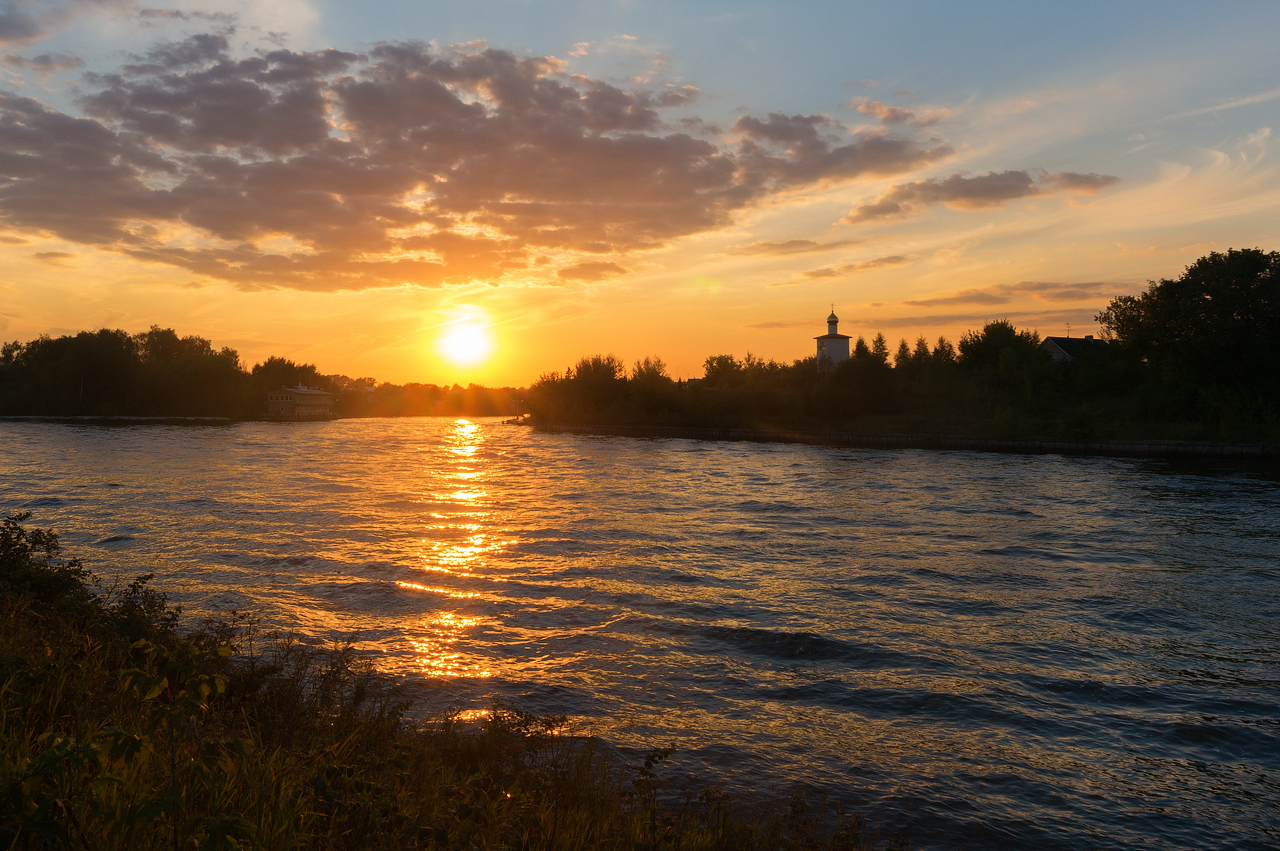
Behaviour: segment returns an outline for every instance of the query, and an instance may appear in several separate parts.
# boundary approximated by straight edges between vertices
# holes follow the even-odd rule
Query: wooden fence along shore
[[[636,426],[595,426],[568,424],[543,424],[536,427],[546,432],[645,438],[681,438],[685,439],[796,443],[876,449],[962,450],[1022,454],[1058,454],[1165,458],[1176,457],[1231,457],[1280,459],[1280,443],[1235,443],[1202,441],[1022,438],[1004,438],[956,435],[902,434],[854,434],[838,432],[795,432],[761,429]]]

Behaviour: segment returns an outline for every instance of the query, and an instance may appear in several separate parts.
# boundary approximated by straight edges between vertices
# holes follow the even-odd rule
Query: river
[[[387,672],[406,678],[424,711],[483,711],[495,698],[534,712],[567,714],[579,732],[597,735],[626,752],[674,742],[679,750],[667,771],[694,774],[744,795],[816,791],[908,837],[917,849],[1273,848],[1280,844],[1280,476],[1275,471],[1210,462],[841,449],[809,446],[551,435],[490,420],[398,419],[199,427],[0,423],[0,511],[32,511],[32,523],[59,530],[66,550],[106,576],[156,572],[156,584],[192,613],[249,608],[270,624],[329,641],[353,635]]]

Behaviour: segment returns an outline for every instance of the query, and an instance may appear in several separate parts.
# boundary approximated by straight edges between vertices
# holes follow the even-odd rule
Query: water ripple
[[[629,754],[676,741],[675,771],[695,771],[745,793],[807,788],[888,819],[883,830],[904,829],[917,848],[1272,848],[1280,846],[1280,490],[1275,473],[1213,463],[865,450],[540,434],[490,421],[388,420],[198,428],[0,424],[0,510],[34,512],[34,522],[59,529],[69,552],[106,574],[158,573],[156,582],[192,613],[251,607],[268,623],[324,640],[350,636],[408,682],[425,708],[483,708],[498,697],[539,712],[563,713]]]

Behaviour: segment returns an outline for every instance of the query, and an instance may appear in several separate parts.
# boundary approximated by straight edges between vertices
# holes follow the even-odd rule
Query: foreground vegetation
[[[659,765],[671,750],[655,750],[634,770],[624,770],[590,741],[561,735],[563,719],[533,717],[499,707],[477,728],[448,719],[432,724],[409,723],[399,690],[348,647],[323,650],[286,637],[260,638],[239,618],[182,632],[178,612],[147,584],[148,577],[105,590],[78,560],[61,560],[55,535],[23,527],[24,514],[0,523],[0,848],[17,849],[498,849],[844,849],[876,847],[859,820],[821,812],[797,799],[737,814],[724,795],[708,788],[664,795]]]
[[[320,374],[315,366],[274,356],[245,370],[236,350],[226,347],[217,350],[209,340],[196,336],[180,337],[171,329],[154,328],[139,334],[107,329],[54,338],[44,336],[26,343],[15,341],[0,347],[0,416],[190,416],[250,419],[264,414],[267,393],[283,386],[303,385],[333,391],[340,416],[491,416],[517,413],[524,393],[513,388],[445,387],[429,384],[380,384],[374,379]]]
[[[859,337],[849,360],[823,372],[813,357],[787,364],[724,354],[707,358],[703,380],[685,383],[671,381],[660,358],[647,358],[627,371],[621,359],[608,355],[585,358],[563,373],[544,374],[529,390],[528,408],[536,421],[608,425],[623,424],[849,430],[864,433],[933,433],[1080,438],[1152,438],[1280,441],[1280,253],[1233,249],[1201,258],[1178,279],[1152,282],[1146,294],[1116,298],[1098,317],[1107,342],[1081,354],[1074,363],[1055,363],[1036,332],[998,320],[953,342],[901,341],[893,354],[882,334],[869,343]]]

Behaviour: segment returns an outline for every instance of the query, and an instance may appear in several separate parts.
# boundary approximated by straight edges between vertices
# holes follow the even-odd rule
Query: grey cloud
[[[36,100],[0,92],[0,222],[16,230],[51,232],[76,243],[130,243],[136,240],[131,223],[171,219],[179,212],[170,192],[152,188],[144,179],[144,174],[175,174],[176,168],[149,149],[123,139],[96,121],[71,117],[48,109]]]
[[[788,116],[772,112],[765,121],[745,115],[735,122],[734,129],[746,137],[739,147],[738,160],[745,165],[749,179],[756,181],[770,180],[780,186],[807,184],[828,180],[903,173],[948,157],[955,151],[942,142],[929,149],[913,139],[875,134],[862,134],[849,144],[835,146],[818,132],[835,129],[835,122],[824,116]],[[785,147],[785,156],[779,156],[769,150],[769,146]]]
[[[965,323],[974,329],[993,319],[1007,319],[1020,325],[1034,327],[1043,324],[1057,324],[1068,322],[1082,327],[1093,324],[1096,307],[1044,312],[1027,311],[1015,312],[1001,311],[997,314],[985,313],[966,313],[870,318],[863,324],[886,329],[945,325]]]
[[[951,154],[949,146],[874,133],[851,135],[823,115],[743,118],[735,126],[741,140],[733,148],[664,128],[661,110],[695,96],[694,90],[623,89],[598,80],[565,76],[559,59],[522,56],[477,45],[440,52],[420,43],[381,44],[364,53],[274,51],[233,59],[227,34],[203,34],[158,47],[109,74],[88,75],[83,118],[60,112],[32,99],[0,93],[0,223],[13,233],[40,233],[121,252],[253,288],[352,289],[409,283],[427,286],[497,279],[532,268],[545,250],[614,257],[729,224],[737,213],[788,189],[863,176],[901,174]],[[562,277],[623,274],[622,265],[588,258],[561,269]],[[829,249],[804,243],[774,246],[785,254]]]
[[[202,21],[224,23],[230,23],[236,20],[235,14],[219,12],[186,11],[152,8],[144,8],[137,11],[138,17],[144,20],[174,20],[186,22],[193,21]]]
[[[1063,302],[1110,297],[1126,287],[1117,284],[1102,282],[1078,283],[1062,283],[1027,281],[1020,281],[1012,284],[998,284],[983,288],[970,289],[948,295],[903,301],[903,304],[919,307],[966,304],[996,305],[1009,303],[1014,295],[1030,295],[1038,300],[1048,302]]]
[[[857,207],[841,220],[848,225],[904,216],[918,212],[928,206],[940,203],[957,210],[970,210],[997,207],[1010,200],[1048,194],[1056,189],[1077,192],[1095,192],[1118,181],[1116,177],[1093,174],[1057,173],[1045,174],[1038,183],[1027,170],[1007,170],[974,177],[966,177],[957,173],[943,180],[931,179],[896,185],[883,195],[871,202]]]
[[[1011,301],[1008,296],[982,290],[971,289],[948,296],[944,296],[904,301],[903,303],[912,306],[935,306],[955,304],[1003,304]]]
[[[0,57],[0,62],[10,67],[31,71],[41,74],[49,74],[72,70],[83,67],[84,61],[78,57],[68,54],[46,52],[32,57],[26,57],[14,54],[7,54]]]
[[[76,256],[70,253],[57,251],[49,251],[47,252],[38,252],[31,255],[34,259],[54,265],[62,265],[64,261],[68,260]]]
[[[807,239],[790,239],[782,241],[763,241],[732,247],[728,250],[728,254],[739,255],[787,255],[825,252],[859,244],[863,240],[841,240],[822,243]]]
[[[998,290],[1009,293],[1028,293],[1043,301],[1067,301],[1101,297],[1111,298],[1126,287],[1122,284],[1103,282],[1064,283],[1029,281],[1021,281],[1007,285],[997,285]]]
[[[670,87],[658,93],[654,98],[654,102],[661,107],[683,106],[691,103],[701,96],[701,91],[692,85],[677,87]]]
[[[1046,173],[1041,181],[1056,189],[1083,194],[1095,194],[1119,181],[1119,177],[1094,173],[1083,174],[1071,172]]]
[[[7,46],[28,44],[47,36],[57,27],[79,15],[96,9],[125,6],[129,0],[1,0],[0,5],[0,46]]]

